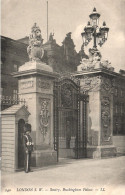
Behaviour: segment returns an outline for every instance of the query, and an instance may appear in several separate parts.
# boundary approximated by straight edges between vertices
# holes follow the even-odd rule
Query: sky
[[[49,28],[49,33],[54,31],[56,42],[60,45],[62,45],[62,42],[68,32],[72,32],[72,38],[75,44],[77,53],[80,50],[82,43],[81,33],[89,20],[89,15],[92,11],[95,6],[97,10],[101,15],[99,22],[99,26],[101,26],[104,20],[109,28],[110,28],[107,42],[100,48],[98,45],[98,48],[101,52],[103,60],[109,60],[117,73],[121,69],[125,69],[125,7],[125,0],[48,0],[48,14],[49,22],[48,20]],[[41,30],[42,35],[45,44],[47,37],[47,0],[1,0],[1,33],[2,35],[16,40],[24,37],[29,35],[32,27],[35,22],[37,23]],[[85,49],[85,51],[88,55],[88,49],[92,47],[92,40],[91,42]]]

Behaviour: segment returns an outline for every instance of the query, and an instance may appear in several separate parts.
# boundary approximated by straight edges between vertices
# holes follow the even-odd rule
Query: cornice
[[[113,72],[109,70],[102,68],[98,68],[100,69],[91,70],[91,71],[77,72],[73,75],[76,77],[80,77],[79,78],[86,76],[91,76],[89,77],[98,76],[100,75],[101,76],[105,75],[104,76],[108,75],[107,76],[115,77],[119,77],[120,79],[124,79],[125,81],[125,76],[124,76],[119,73]]]
[[[30,75],[37,75],[48,76],[46,77],[50,76],[49,77],[54,79],[60,76],[58,75],[60,74],[56,73],[50,72],[38,69],[33,69],[24,71],[16,72],[10,74],[14,77],[14,78],[27,76]]]

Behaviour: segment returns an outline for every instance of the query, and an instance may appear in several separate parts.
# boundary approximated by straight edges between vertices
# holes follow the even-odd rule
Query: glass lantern
[[[87,33],[83,32],[81,34],[83,40],[83,44],[85,44],[86,38],[86,34]]]
[[[105,42],[107,40],[108,36],[108,34],[109,28],[107,27],[105,22],[103,22],[103,26],[100,28],[100,32],[102,36],[102,38]]]
[[[100,31],[97,35],[98,46],[99,44],[100,48],[103,44],[103,42],[102,37]]]
[[[89,16],[91,20],[92,25],[95,29],[97,27],[99,23],[99,19],[100,15],[101,14],[97,13],[96,8],[94,8],[93,11]]]
[[[86,38],[88,41],[89,43],[91,41],[92,37],[93,28],[92,27],[89,21],[87,25],[84,29],[84,30],[86,34]]]

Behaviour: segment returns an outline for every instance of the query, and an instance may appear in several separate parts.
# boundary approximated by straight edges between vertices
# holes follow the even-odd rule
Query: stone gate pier
[[[114,137],[116,125],[116,121],[124,118],[123,109],[124,111],[124,97],[123,93],[125,88],[123,86],[124,81],[124,77],[118,73],[114,73],[114,69],[106,60],[104,64],[100,61],[92,62],[88,59],[83,59],[81,63],[78,67],[76,77],[80,79],[81,92],[89,95],[88,119],[87,140],[87,157],[98,158],[105,157],[116,156],[117,151],[118,149],[116,145],[116,137]],[[121,130],[124,131],[124,125]],[[118,102],[122,102],[119,105]],[[116,132],[119,133],[121,132]]]
[[[104,69],[97,69],[99,70],[95,70],[87,72],[76,74],[78,75],[76,76],[80,78],[81,92],[83,93],[87,93],[89,96],[88,120],[87,143],[87,157],[99,158],[104,157],[115,156],[116,154],[116,148],[113,144],[113,102],[114,74],[110,71],[108,71]]]
[[[57,161],[56,152],[55,150],[54,152],[53,123],[53,82],[56,75],[53,73],[52,68],[47,65],[43,63],[33,62],[29,62],[24,65],[20,67],[19,72],[14,75],[14,77],[18,78],[18,84],[19,96],[25,100],[28,107],[28,111],[32,114],[29,117],[29,122],[32,126],[32,135],[35,146],[35,150],[32,155],[33,159],[33,166],[41,166],[45,164],[55,163]]]
[[[53,73],[53,69],[42,61],[42,56],[44,55],[44,51],[42,48],[42,40],[41,31],[38,26],[35,24],[32,28],[31,34],[29,40],[30,43],[28,48],[28,52],[30,60],[30,61],[26,63],[19,68],[19,71],[13,74],[14,77],[18,78],[18,87],[19,97],[23,98],[26,102],[28,107],[28,110],[31,114],[29,118],[29,122],[32,126],[32,137],[34,142],[35,148],[35,149],[32,155],[33,160],[32,165],[35,166],[41,166],[49,164],[52,164],[57,162],[57,154],[54,150],[53,126],[53,84],[54,80],[57,75],[56,73]]]

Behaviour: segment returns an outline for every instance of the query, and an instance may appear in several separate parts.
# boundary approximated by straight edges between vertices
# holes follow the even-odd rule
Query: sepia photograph
[[[4,195],[72,195],[125,195],[125,0],[13,0],[1,0],[1,90],[0,94],[1,100],[1,130],[0,134],[1,144],[1,154],[0,158],[1,168],[1,194]]]

